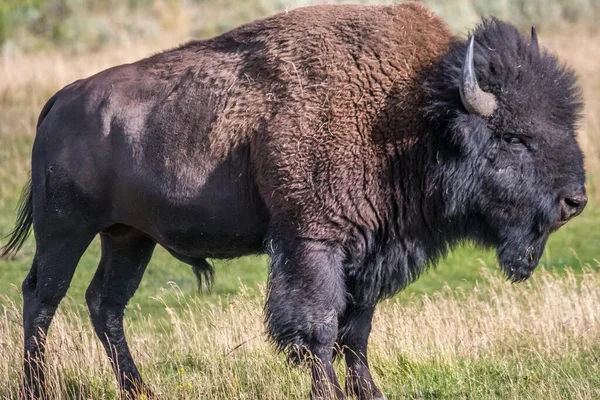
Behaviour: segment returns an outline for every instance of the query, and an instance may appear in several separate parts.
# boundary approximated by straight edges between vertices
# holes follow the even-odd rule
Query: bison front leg
[[[366,306],[362,307],[354,305],[349,305],[344,314],[340,319],[339,326],[340,330],[339,343],[344,354],[347,367],[346,384],[346,392],[349,396],[353,396],[359,400],[382,400],[386,398],[377,387],[372,379],[367,358],[367,348],[368,338],[370,333],[372,320],[375,308],[374,306]]]
[[[268,296],[265,308],[269,333],[277,345],[279,350],[291,350],[293,355],[310,364],[313,378],[311,394],[312,399],[345,399],[333,368],[333,351],[338,332],[337,320],[345,307],[345,290],[342,265],[342,254],[338,249],[317,241],[284,240],[279,238],[271,241],[271,264],[268,288]]]

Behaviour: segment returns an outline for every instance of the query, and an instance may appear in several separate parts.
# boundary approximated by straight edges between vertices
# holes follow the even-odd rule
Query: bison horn
[[[530,47],[531,45],[531,51],[532,55],[536,57],[539,56],[540,52],[537,34],[535,26],[532,26],[531,31],[531,42]]]
[[[496,99],[493,94],[485,92],[479,87],[476,76],[473,57],[474,47],[474,37],[471,35],[468,45],[463,65],[461,71],[460,84],[459,88],[462,102],[465,108],[472,114],[488,117],[492,115],[496,107]]]

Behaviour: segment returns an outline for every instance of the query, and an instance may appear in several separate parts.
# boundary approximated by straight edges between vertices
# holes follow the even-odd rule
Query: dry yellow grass
[[[546,38],[542,36],[540,40],[549,49],[556,52],[561,60],[573,67],[577,72],[584,95],[585,102],[584,119],[579,132],[579,140],[586,156],[586,168],[593,173],[600,171],[600,95],[600,62],[595,55],[600,54],[600,32],[591,32],[581,31],[571,28],[561,32],[557,35]],[[592,184],[597,188],[597,181],[593,179]]]
[[[600,340],[600,274],[588,271],[577,277],[570,271],[563,277],[541,270],[532,281],[523,285],[512,285],[497,276],[485,275],[486,285],[469,292],[447,292],[416,300],[407,305],[392,301],[385,302],[377,312],[370,344],[372,364],[378,380],[387,388],[390,400],[410,394],[410,384],[418,385],[427,373],[436,376],[436,368],[466,371],[451,392],[461,397],[472,390],[475,398],[482,398],[495,391],[504,398],[523,393],[523,378],[538,386],[533,392],[560,399],[562,393],[571,398],[591,399],[599,396],[597,351]],[[132,350],[142,365],[143,374],[159,398],[282,399],[304,398],[308,392],[307,374],[301,369],[290,366],[283,357],[274,353],[264,334],[260,301],[246,293],[231,298],[228,306],[202,303],[185,297],[175,287],[164,296],[180,296],[181,308],[169,310],[169,319],[163,327],[157,327],[156,320],[145,320],[129,327]],[[95,398],[115,396],[115,384],[103,350],[90,328],[88,319],[71,310],[62,309],[55,320],[49,339],[50,350],[48,379],[55,398]],[[20,306],[5,303],[0,317],[0,398],[15,397],[19,389],[19,371],[13,367],[21,362],[21,346],[14,346],[21,341]],[[486,376],[469,376],[469,369],[463,365],[466,360],[474,366],[491,364],[500,368],[499,378],[508,379],[504,384],[486,385]],[[569,364],[591,356],[588,371],[573,371]],[[554,375],[562,376],[563,381],[553,383]],[[419,366],[427,367],[420,377]]]

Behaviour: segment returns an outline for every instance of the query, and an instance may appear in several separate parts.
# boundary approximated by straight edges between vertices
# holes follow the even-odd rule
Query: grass
[[[457,29],[464,32],[465,21],[473,21],[479,12],[507,15],[523,26],[536,17],[543,21],[539,40],[578,70],[586,101],[585,118],[578,137],[586,155],[590,203],[584,213],[551,236],[540,268],[529,283],[514,286],[501,281],[493,253],[466,245],[456,250],[397,297],[381,305],[376,318],[370,348],[374,374],[389,399],[486,398],[566,398],[591,399],[600,397],[600,275],[597,250],[600,246],[600,207],[598,203],[600,162],[600,63],[592,56],[600,51],[600,34],[586,18],[596,15],[598,1],[494,2],[456,0],[427,2],[451,20]],[[264,334],[261,309],[267,270],[266,256],[214,262],[217,274],[213,291],[199,293],[190,267],[175,260],[162,249],[158,249],[126,313],[127,329],[134,355],[142,368],[142,373],[160,398],[278,399],[306,398],[310,382],[305,370],[288,365],[283,356],[274,354]],[[44,103],[59,87],[116,64],[132,61],[196,36],[213,34],[230,26],[293,5],[304,5],[313,1],[273,2],[254,0],[235,4],[229,0],[208,2],[150,1],[135,2],[149,7],[120,8],[122,2],[102,3],[91,18],[100,22],[113,6],[114,36],[94,45],[93,39],[76,46],[67,38],[55,43],[41,34],[32,39],[23,27],[12,29],[0,59],[0,238],[11,230],[21,187],[26,182],[36,117]],[[99,261],[99,242],[94,242],[81,260],[67,296],[50,331],[50,381],[57,398],[117,398],[114,379],[85,311],[83,295]],[[0,398],[17,398],[22,341],[20,284],[28,271],[35,246],[30,239],[16,260],[0,262]],[[141,33],[120,21],[130,15],[157,22],[159,34]],[[578,26],[561,24],[559,29],[552,28],[565,17],[551,17],[579,6]],[[76,7],[69,16],[84,25],[87,17]],[[547,5],[539,17],[531,10]],[[91,2],[68,2],[86,8]],[[0,3],[0,21],[7,11]]]
[[[600,273],[587,269],[577,274],[570,270],[560,274],[540,270],[533,280],[523,285],[512,285],[492,274],[483,274],[483,283],[468,291],[445,290],[409,303],[392,300],[384,302],[378,310],[371,339],[371,360],[375,377],[390,399],[531,398],[542,396],[549,399],[573,398],[592,399],[600,395],[599,351],[600,327]],[[287,363],[284,356],[275,354],[265,336],[262,321],[262,296],[257,296],[253,289],[244,288],[240,294],[230,297],[227,306],[220,302],[210,304],[182,296],[178,287],[172,287],[160,296],[179,299],[176,305],[166,307],[167,320],[160,325],[152,318],[141,316],[129,322],[127,327],[133,352],[141,363],[144,375],[159,398],[195,399],[200,398],[236,399],[304,399],[309,389],[308,373]],[[116,398],[115,382],[100,345],[90,329],[87,317],[71,307],[63,307],[55,320],[50,338],[49,381],[56,398]],[[12,398],[17,394],[21,348],[11,344],[20,342],[20,308],[14,302],[6,300],[0,322],[0,398]],[[338,372],[343,376],[342,366],[338,365]]]

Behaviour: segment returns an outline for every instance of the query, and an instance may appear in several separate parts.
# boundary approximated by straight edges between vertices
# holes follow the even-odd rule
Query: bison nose
[[[587,203],[587,198],[585,194],[579,194],[575,195],[566,197],[561,200],[561,220],[566,221],[578,215],[582,212],[585,207]]]

